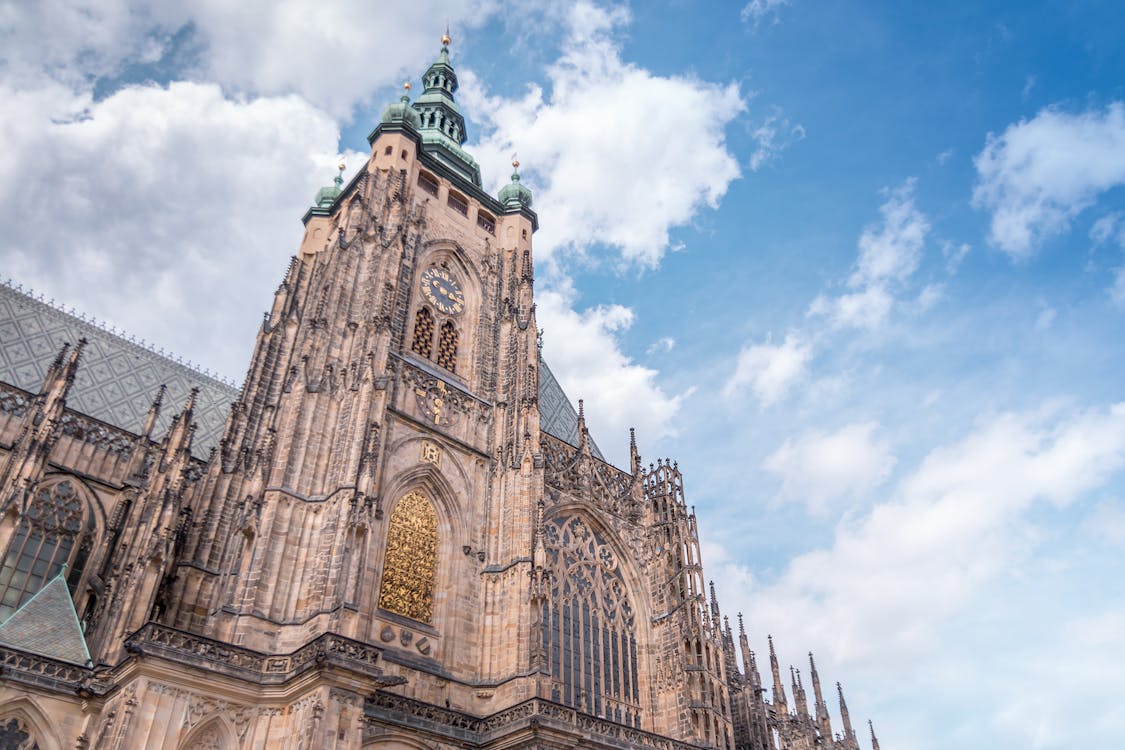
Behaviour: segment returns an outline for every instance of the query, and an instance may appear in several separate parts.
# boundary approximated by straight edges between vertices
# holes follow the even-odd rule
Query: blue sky
[[[494,192],[518,152],[540,216],[537,293],[547,359],[573,398],[584,398],[594,437],[620,463],[635,425],[643,455],[677,458],[700,519],[705,565],[727,612],[743,611],[757,652],[773,632],[783,660],[800,665],[811,648],[826,679],[843,681],[853,717],[872,717],[886,749],[1111,747],[1125,731],[1125,416],[1121,330],[1125,305],[1125,22],[1116,2],[915,3],[778,0],[702,3],[525,2],[514,8],[487,0],[316,3],[293,0],[231,4],[59,0],[35,4],[0,3],[0,128],[6,148],[0,158],[0,259],[12,279],[239,380],[259,317],[300,238],[299,217],[342,155],[352,171],[362,162],[368,132],[405,78],[417,84],[448,17],[473,152]]]

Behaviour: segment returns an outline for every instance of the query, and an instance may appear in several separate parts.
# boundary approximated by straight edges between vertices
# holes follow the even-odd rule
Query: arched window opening
[[[87,556],[92,523],[88,518],[85,499],[72,482],[64,479],[38,488],[17,525],[0,567],[0,621],[4,620],[41,589],[45,583],[58,574],[65,563],[70,565],[68,576],[72,589],[79,579]]]
[[[458,332],[452,321],[446,321],[441,325],[440,337],[437,361],[438,365],[452,372],[456,371],[457,354],[458,346]]]
[[[437,516],[433,504],[421,491],[415,490],[403,496],[394,507],[390,517],[378,606],[382,609],[422,623],[432,623],[438,547]]]
[[[438,195],[439,187],[438,181],[433,177],[421,171],[418,176],[418,185],[423,191],[435,197]]]
[[[0,748],[12,748],[18,750],[39,750],[39,744],[31,738],[31,729],[22,721],[16,718],[0,719]]]
[[[428,359],[432,356],[434,325],[434,316],[427,307],[421,307],[416,314],[412,345],[412,351]]]
[[[550,597],[543,607],[543,644],[553,679],[553,699],[591,714],[636,727],[640,727],[639,684],[635,618],[614,550],[579,517],[565,517],[547,523],[545,546],[552,575]]]

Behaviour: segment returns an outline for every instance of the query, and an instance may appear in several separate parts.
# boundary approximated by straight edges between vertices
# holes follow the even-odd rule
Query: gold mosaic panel
[[[408,493],[400,499],[391,513],[387,535],[387,544],[378,606],[382,609],[424,623],[432,623],[438,547],[437,516],[433,504],[422,492],[416,490]]]

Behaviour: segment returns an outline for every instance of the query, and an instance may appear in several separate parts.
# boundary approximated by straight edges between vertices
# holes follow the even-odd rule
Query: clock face
[[[434,267],[426,270],[421,276],[421,287],[423,295],[436,309],[445,314],[456,315],[461,313],[464,308],[464,297],[458,282],[444,269]]]

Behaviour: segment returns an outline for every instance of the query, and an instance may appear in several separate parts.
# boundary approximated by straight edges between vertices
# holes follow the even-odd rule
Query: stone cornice
[[[404,683],[404,678],[386,676],[378,665],[383,649],[331,633],[324,634],[289,654],[268,654],[214,640],[166,626],[150,622],[127,638],[125,644],[127,650],[135,656],[152,656],[188,666],[204,666],[210,671],[264,685],[280,685],[312,669],[334,668],[362,676],[378,687]]]
[[[675,740],[584,713],[548,700],[533,698],[485,717],[477,717],[470,714],[383,691],[377,691],[366,700],[365,715],[369,731],[379,725],[399,724],[483,746],[504,736],[526,731],[545,731],[554,735],[569,736],[579,740],[577,746],[607,748],[651,748],[655,750],[696,750],[699,746]]]

